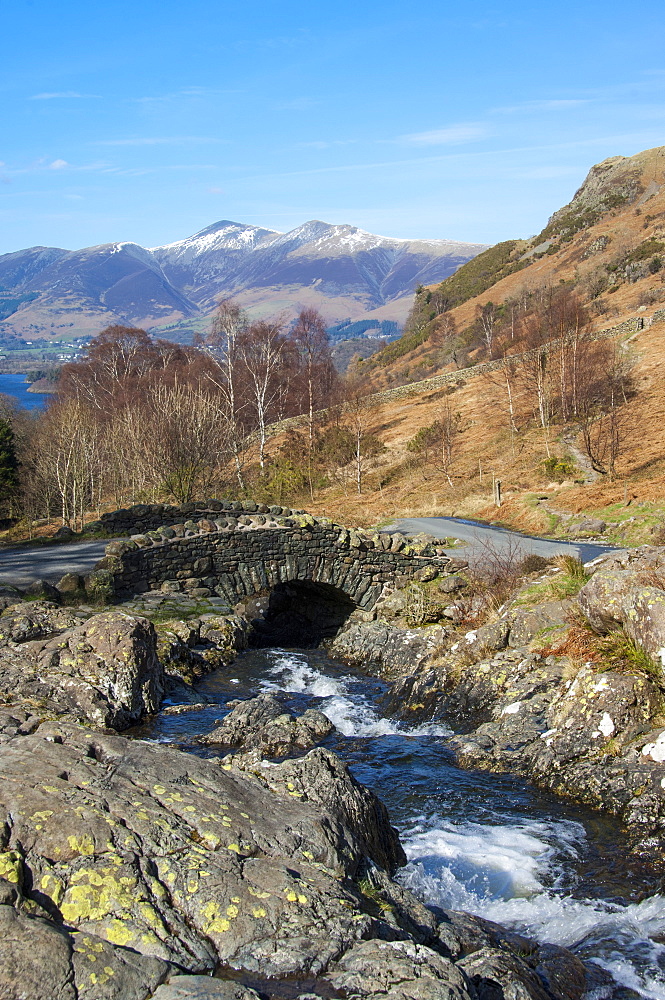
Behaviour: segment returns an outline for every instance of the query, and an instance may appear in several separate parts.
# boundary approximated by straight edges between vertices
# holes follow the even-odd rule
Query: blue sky
[[[228,219],[285,231],[311,218],[350,223],[383,235],[492,242],[539,231],[552,211],[568,201],[592,164],[612,155],[628,155],[665,142],[665,4],[646,0],[638,7],[592,2],[455,4],[423,0],[412,8],[392,0],[338,0],[334,3],[266,2],[120,0],[105,5],[75,0],[23,0],[4,9],[0,87],[0,253],[38,244],[72,248],[125,239],[151,246],[180,239],[218,220]]]

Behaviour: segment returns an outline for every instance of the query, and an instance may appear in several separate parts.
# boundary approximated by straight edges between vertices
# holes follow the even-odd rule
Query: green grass
[[[586,512],[591,516],[600,518],[610,522],[616,522],[616,527],[610,524],[604,536],[610,544],[626,545],[661,544],[655,540],[652,529],[661,526],[665,529],[665,504],[649,502],[638,503],[633,501],[629,507],[620,502]],[[632,492],[638,492],[636,487]]]
[[[598,670],[612,669],[616,671],[633,674],[638,673],[660,681],[662,677],[662,672],[660,667],[643,648],[625,633],[621,628],[597,639],[596,647],[603,662],[596,665]]]
[[[161,626],[166,627],[170,623],[181,621],[186,621],[193,618],[198,618],[206,614],[218,614],[222,616],[232,614],[232,608],[225,612],[209,604],[204,598],[189,608],[175,602],[154,610],[143,610],[139,613],[150,620],[159,631]]]
[[[520,591],[512,603],[516,607],[528,607],[550,601],[569,599],[576,596],[590,577],[585,571],[581,561],[571,556],[564,556],[556,558],[561,568],[559,573],[547,579],[532,584]]]

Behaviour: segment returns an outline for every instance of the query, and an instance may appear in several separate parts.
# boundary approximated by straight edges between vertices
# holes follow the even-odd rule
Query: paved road
[[[45,579],[51,582],[56,582],[66,573],[77,573],[83,575],[89,572],[104,555],[108,540],[80,542],[43,547],[27,548],[23,547],[0,549],[0,584],[10,584],[20,588],[28,585],[38,579]]]
[[[502,558],[535,554],[548,558],[558,554],[571,554],[586,562],[614,548],[592,543],[560,542],[522,534],[460,518],[442,518],[413,518],[397,520],[380,530],[391,532],[400,531],[408,536],[424,532],[439,537],[455,537],[467,543],[461,548],[447,550],[454,555],[462,555],[472,564],[497,555]],[[87,574],[103,556],[107,540],[65,544],[49,547],[0,549],[0,583],[24,588],[39,578],[54,582],[66,573]]]
[[[569,554],[587,562],[609,551],[614,551],[615,547],[593,543],[558,541],[523,534],[498,527],[486,525],[467,519],[451,517],[399,519],[380,530],[390,532],[399,531],[406,535],[413,535],[423,532],[439,537],[454,537],[467,543],[461,548],[448,550],[450,554],[462,556],[472,564],[490,558],[521,558],[532,553],[547,558],[562,554]]]

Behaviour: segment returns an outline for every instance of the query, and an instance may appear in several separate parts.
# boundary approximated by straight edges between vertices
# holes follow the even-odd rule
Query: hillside
[[[648,319],[665,303],[665,208],[665,146],[627,157],[613,157],[593,167],[569,204],[554,213],[541,233],[529,240],[506,241],[481,253],[444,282],[422,289],[402,340],[393,344],[385,354],[374,356],[367,369],[376,388],[388,386],[398,380],[414,381],[416,370],[422,378],[441,367],[458,368],[452,357],[446,358],[446,348],[451,348],[446,331],[451,318],[461,336],[460,346],[464,346],[464,333],[473,323],[480,309],[489,302],[500,304],[519,299],[544,287],[570,283],[590,310],[596,330],[608,327],[634,315]],[[481,355],[472,353],[470,361],[479,360]]]
[[[370,523],[395,513],[440,513],[490,517],[530,530],[565,533],[568,520],[559,513],[595,512],[610,523],[608,538],[649,542],[665,517],[665,146],[628,158],[614,157],[595,166],[568,204],[554,213],[539,235],[528,241],[509,241],[485,251],[441,283],[420,289],[404,336],[359,365],[374,393],[460,369],[452,384],[414,387],[368,402],[363,416],[365,433],[378,437],[385,449],[368,463],[363,496],[354,495],[351,479],[342,487],[333,484],[319,495],[320,510]],[[630,390],[613,412],[621,439],[613,474],[593,470],[585,453],[580,421],[571,416],[564,420],[554,405],[546,435],[539,421],[536,400],[517,379],[511,418],[502,371],[476,376],[472,368],[489,358],[478,319],[483,307],[505,324],[535,301],[554,297],[562,289],[572,292],[588,320],[589,333],[620,327],[606,345],[616,344],[615,362],[628,372]],[[444,472],[439,445],[421,446],[447,412],[458,420],[452,458]],[[504,502],[500,510],[492,505],[492,479],[502,479]],[[605,424],[601,408],[589,423],[591,435]]]
[[[111,243],[75,251],[39,247],[0,256],[0,336],[15,335],[32,339],[55,336],[75,337],[96,332],[111,323],[124,323],[162,331],[171,339],[184,339],[205,326],[220,297],[233,296],[255,316],[283,314],[289,319],[305,306],[318,307],[327,320],[370,318],[403,322],[411,306],[414,289],[419,285],[443,280],[485,247],[443,240],[421,241],[379,237],[351,226],[311,221],[286,234],[223,220],[182,241],[148,249],[131,242]]]

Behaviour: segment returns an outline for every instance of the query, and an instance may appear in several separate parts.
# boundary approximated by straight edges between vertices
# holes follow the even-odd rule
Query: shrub
[[[522,560],[519,567],[522,574],[526,575],[543,572],[550,564],[550,560],[535,554],[530,554]]]
[[[568,456],[561,458],[555,456],[551,456],[543,461],[543,468],[547,477],[557,481],[561,481],[574,475],[577,470],[576,464],[572,458]]]

